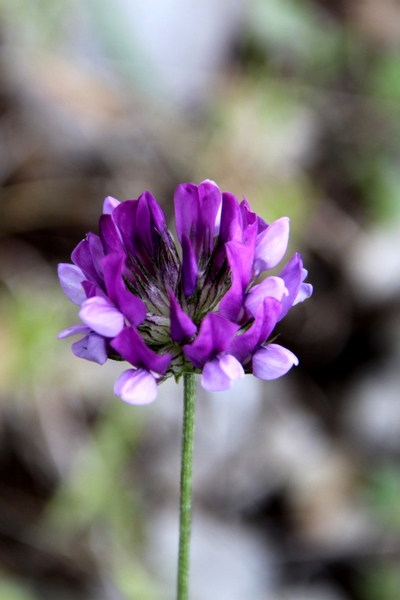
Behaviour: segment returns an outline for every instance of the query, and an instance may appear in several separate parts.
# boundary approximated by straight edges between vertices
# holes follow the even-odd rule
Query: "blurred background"
[[[0,0],[0,600],[169,600],[175,596],[182,391],[171,379],[163,385],[153,406],[129,407],[113,396],[113,383],[123,368],[113,362],[102,367],[73,357],[68,340],[57,341],[57,332],[77,322],[77,309],[64,297],[56,279],[56,264],[69,261],[71,251],[89,230],[95,232],[104,197],[135,198],[145,189],[152,190],[171,222],[173,190],[179,182],[214,179],[223,190],[246,196],[254,209],[269,222],[285,214],[291,217],[291,253],[300,249],[316,292],[310,300],[294,308],[279,328],[282,343],[297,354],[301,364],[281,380],[265,383],[248,376],[226,394],[206,394],[199,388],[195,450],[192,585],[192,600],[396,600],[400,599],[400,3],[395,0],[97,0]]]

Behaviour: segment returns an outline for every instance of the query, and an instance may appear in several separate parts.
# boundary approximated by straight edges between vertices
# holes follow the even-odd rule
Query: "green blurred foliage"
[[[31,592],[24,586],[18,583],[14,580],[3,578],[0,574],[0,600],[38,600],[37,596]]]

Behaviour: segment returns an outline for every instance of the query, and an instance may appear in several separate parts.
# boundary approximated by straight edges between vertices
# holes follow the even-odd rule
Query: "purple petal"
[[[212,357],[226,350],[231,340],[239,329],[239,325],[231,322],[218,313],[210,313],[203,319],[198,336],[192,344],[183,345],[183,351],[196,368],[200,368]]]
[[[111,338],[117,335],[124,328],[124,318],[120,311],[106,298],[96,296],[86,300],[83,304],[79,314],[82,321],[98,334]]]
[[[231,388],[235,380],[244,377],[245,374],[242,365],[232,356],[226,355],[221,358],[216,358],[206,363],[203,368],[201,384],[204,389],[210,392],[214,392],[223,391]]]
[[[231,269],[232,284],[220,303],[219,311],[224,316],[233,321],[239,321],[243,312],[243,297],[249,282],[254,252],[251,245],[235,242],[228,242],[225,246],[229,264]]]
[[[103,337],[94,333],[91,333],[78,341],[71,345],[71,349],[75,356],[103,365],[107,360],[106,342]]]
[[[186,235],[183,235],[181,244],[182,246],[182,283],[185,296],[188,297],[195,291],[197,283],[198,269],[196,258],[189,239]]]
[[[170,320],[171,336],[172,340],[182,343],[193,336],[197,332],[197,327],[186,313],[182,309],[179,303],[172,292],[172,291],[169,292],[170,304]]]
[[[225,243],[232,241],[242,242],[243,223],[238,201],[234,195],[230,193],[224,192],[222,198],[222,205],[221,220],[219,236],[220,242]]]
[[[115,252],[123,252],[124,250],[122,243],[120,234],[115,224],[112,216],[108,214],[104,214],[100,217],[99,224],[99,230],[100,236],[105,253],[105,254],[109,254]]]
[[[102,281],[102,270],[101,261],[104,256],[104,251],[102,243],[100,237],[90,232],[87,235],[88,242],[93,264],[96,271],[101,281]]]
[[[81,269],[87,279],[101,286],[102,280],[97,271],[93,263],[92,253],[90,248],[88,238],[80,242],[76,247],[72,253],[71,258],[74,264]]]
[[[95,284],[91,282],[87,281],[83,281],[82,286],[85,292],[86,296],[86,298],[90,298],[95,296],[99,296],[108,299],[108,296],[104,293],[102,289]]]
[[[288,372],[293,365],[298,365],[298,360],[296,356],[286,348],[276,344],[272,344],[260,348],[254,353],[252,362],[253,370],[253,374],[260,379],[271,380],[278,378]]]
[[[131,404],[138,405],[145,405],[154,401],[157,396],[157,384],[153,375],[144,369],[129,369],[121,374],[115,383],[114,390],[114,394],[121,397],[122,400]]]
[[[86,325],[81,325],[83,324],[79,325],[73,326],[62,331],[57,335],[58,339],[62,339],[73,335],[84,333],[88,333],[92,330]]]
[[[196,228],[199,212],[199,198],[197,186],[191,183],[187,183],[181,184],[176,188],[174,195],[174,202],[176,225],[177,235],[180,242],[182,245],[182,238],[185,236],[190,239],[193,228]]]
[[[313,292],[313,286],[310,284],[306,283],[302,283],[300,286],[299,292],[296,297],[293,303],[293,306],[301,302],[302,302],[311,296]]]
[[[112,253],[105,257],[102,262],[107,291],[111,301],[118,307],[123,315],[127,318],[130,323],[136,327],[145,319],[146,313],[146,307],[144,302],[127,289],[123,277],[126,260],[126,255],[119,253]]]
[[[166,228],[166,223],[163,211],[149,191],[145,191],[138,199],[138,203],[136,217],[136,236],[139,238],[149,254],[154,253],[154,244],[158,237],[163,234]]]
[[[120,203],[118,200],[110,196],[109,196],[105,198],[103,205],[103,214],[110,215],[112,214],[114,210]]]
[[[271,333],[275,326],[281,309],[281,305],[279,301],[273,298],[267,296],[263,301],[257,310],[254,321],[250,328],[243,333],[237,335],[228,346],[227,353],[233,355],[243,364],[253,353],[255,349],[265,342]]]
[[[83,282],[86,278],[81,269],[74,265],[64,263],[58,264],[58,275],[61,286],[66,296],[74,303],[80,305],[85,301],[86,295],[81,283]]]
[[[136,367],[145,369],[161,376],[165,374],[172,359],[171,354],[161,355],[152,351],[145,343],[136,329],[132,327],[125,327],[116,338],[111,341],[111,346],[126,360]]]
[[[135,235],[136,227],[136,217],[138,205],[138,200],[128,200],[121,203],[115,208],[112,216],[119,230],[126,252],[136,257]]]
[[[296,253],[289,261],[278,276],[283,279],[286,287],[288,291],[288,295],[282,297],[282,310],[279,319],[280,320],[284,317],[292,306],[299,292],[300,287],[303,274],[303,263],[300,254]]]
[[[265,279],[259,284],[253,287],[247,295],[246,293],[244,304],[245,308],[249,311],[252,316],[255,317],[259,306],[266,297],[271,297],[281,301],[284,294],[288,294],[285,284],[282,278],[272,276]]]
[[[255,274],[258,275],[261,271],[273,268],[282,260],[287,248],[289,237],[289,225],[290,221],[288,217],[283,217],[271,223],[258,237],[255,252],[255,262],[254,266]]]
[[[219,188],[216,183],[210,180],[206,180],[198,185],[199,207],[199,226],[197,229],[197,245],[200,250],[201,246],[207,254],[213,249],[213,243],[215,224],[218,212],[221,205],[222,196]]]

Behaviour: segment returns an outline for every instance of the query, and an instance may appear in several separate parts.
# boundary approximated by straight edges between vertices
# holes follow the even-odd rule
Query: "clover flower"
[[[71,256],[73,264],[59,264],[58,272],[62,289],[71,301],[81,306],[79,314],[82,323],[59,333],[59,339],[80,333],[85,336],[71,346],[76,356],[102,364],[108,359],[124,360],[133,365],[116,380],[114,393],[131,404],[147,404],[156,398],[158,384],[173,375],[177,381],[183,373],[202,373],[202,386],[209,391],[227,390],[247,372],[267,381],[284,375],[299,360],[292,352],[269,339],[275,326],[295,304],[312,295],[312,286],[304,281],[306,275],[300,255],[296,253],[277,276],[269,276],[258,283],[258,275],[277,266],[285,255],[289,237],[289,218],[283,217],[268,225],[252,211],[246,199],[240,203],[231,193],[222,193],[214,182],[207,180],[197,186],[191,183],[179,185],[174,196],[176,228],[180,251],[168,229],[163,211],[149,191],[145,191],[137,200],[120,201],[106,197],[99,223],[99,236],[90,233],[78,244]]]

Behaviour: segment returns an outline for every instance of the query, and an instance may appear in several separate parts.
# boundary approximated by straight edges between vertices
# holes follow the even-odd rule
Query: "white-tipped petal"
[[[254,354],[252,360],[253,374],[257,377],[264,380],[272,380],[280,377],[288,372],[293,365],[298,365],[298,359],[291,351],[277,344],[271,344],[267,346],[259,348]]]
[[[63,263],[58,264],[58,275],[61,286],[66,296],[75,304],[80,305],[86,300],[86,295],[81,284],[86,278],[80,268],[75,265]]]
[[[136,405],[144,405],[153,402],[157,396],[157,384],[153,375],[146,370],[141,368],[142,369],[130,369],[122,373],[115,383],[114,390],[115,395],[120,396],[122,400],[128,403]]]
[[[124,327],[124,318],[120,311],[106,298],[95,296],[85,301],[79,313],[81,320],[94,331],[99,334],[109,338],[112,338],[118,335]]]

